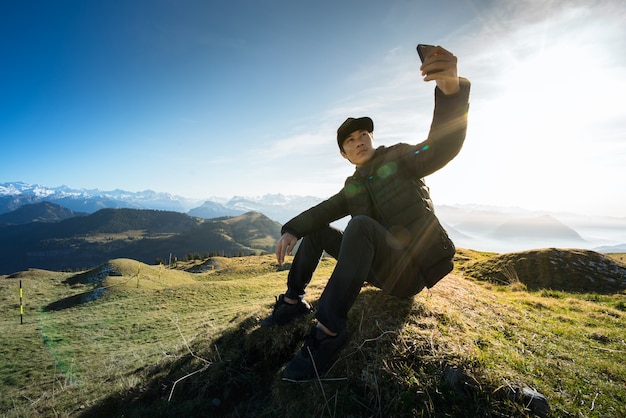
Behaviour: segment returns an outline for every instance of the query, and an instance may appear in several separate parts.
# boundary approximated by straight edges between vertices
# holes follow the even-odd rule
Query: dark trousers
[[[419,274],[401,244],[378,222],[366,216],[355,216],[348,224],[344,232],[329,226],[304,237],[294,258],[288,277],[286,297],[297,299],[303,296],[324,251],[336,259],[337,263],[319,300],[315,317],[334,333],[347,328],[347,314],[354,303],[365,281],[396,296],[407,297],[418,293],[423,287],[423,281],[418,279]]]

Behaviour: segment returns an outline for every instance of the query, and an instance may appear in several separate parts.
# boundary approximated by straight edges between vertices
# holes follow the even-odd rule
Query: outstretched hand
[[[457,66],[457,57],[450,52],[440,46],[436,46],[425,59],[420,68],[425,81],[435,80],[438,87],[445,95],[453,94],[459,91],[460,87]]]
[[[285,256],[291,253],[297,242],[297,237],[287,232],[283,234],[277,242],[276,249],[276,259],[279,264],[283,264]]]

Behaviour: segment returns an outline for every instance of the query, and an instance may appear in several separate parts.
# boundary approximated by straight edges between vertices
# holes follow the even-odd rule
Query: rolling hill
[[[7,213],[0,214],[0,225],[17,225],[35,222],[57,222],[77,216],[86,215],[83,213],[78,213],[56,204],[45,201],[36,203],[28,204],[21,206],[15,210]]]

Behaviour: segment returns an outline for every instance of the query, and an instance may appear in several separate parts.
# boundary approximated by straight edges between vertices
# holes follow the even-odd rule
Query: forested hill
[[[103,209],[90,215],[73,217],[57,222],[35,222],[0,226],[0,250],[3,255],[0,261],[0,274],[7,274],[32,268],[56,270],[74,270],[88,268],[117,257],[127,257],[151,264],[161,261],[166,262],[175,257],[181,259],[185,257],[215,254],[230,256],[257,254],[274,250],[273,246],[280,233],[280,224],[259,213],[251,212],[232,218],[220,218],[207,220],[172,211],[124,209]]]

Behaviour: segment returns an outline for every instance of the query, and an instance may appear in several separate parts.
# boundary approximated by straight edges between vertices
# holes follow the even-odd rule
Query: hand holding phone
[[[424,77],[424,81],[436,81],[438,87],[446,94],[452,94],[459,90],[460,86],[457,70],[457,57],[442,47],[424,44],[417,44],[417,52],[422,62],[420,69]]]

